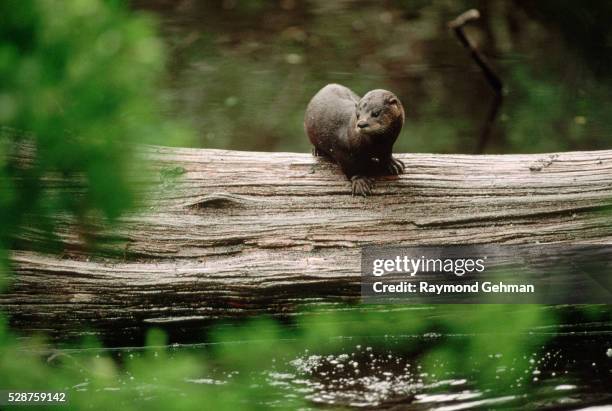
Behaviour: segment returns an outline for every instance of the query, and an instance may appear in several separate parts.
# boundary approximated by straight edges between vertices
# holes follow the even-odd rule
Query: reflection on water
[[[387,348],[383,351],[368,346],[358,345],[350,347],[347,352],[337,355],[320,356],[307,353],[291,362],[296,370],[296,376],[271,374],[271,379],[283,382],[289,392],[300,392],[314,403],[346,405],[353,407],[375,407],[381,409],[406,405],[407,409],[457,410],[479,408],[487,409],[494,405],[509,407],[526,406],[544,408],[560,408],[579,405],[609,403],[612,397],[608,384],[612,383],[610,360],[605,359],[605,341],[609,342],[609,334],[589,336],[587,345],[582,337],[576,341],[560,340],[544,348],[543,353],[531,353],[529,357],[515,358],[503,358],[502,354],[494,352],[482,353],[483,358],[494,359],[496,380],[508,372],[516,375],[505,391],[496,386],[495,381],[483,385],[475,384],[483,359],[473,358],[473,368],[450,373],[445,364],[440,362],[433,364],[431,373],[425,372],[418,360],[407,358],[401,354],[403,338],[385,336]],[[457,336],[458,342],[468,342],[465,336]]]
[[[274,389],[275,395],[265,398],[264,408],[303,409],[338,408],[412,410],[451,410],[505,408],[548,409],[585,409],[612,403],[612,335],[610,322],[567,326],[567,332],[554,333],[552,340],[532,351],[515,356],[507,356],[495,346],[499,335],[491,335],[490,348],[464,358],[466,366],[459,369],[442,360],[429,361],[426,355],[430,347],[438,345],[470,345],[479,334],[461,334],[387,335],[364,338],[347,336],[335,338],[341,342],[335,353],[319,353],[305,350],[297,355],[273,357],[267,367],[243,375],[243,371],[218,365],[197,377],[183,378],[185,386],[228,387],[255,390],[265,383]],[[97,349],[97,355],[111,353],[119,363],[127,360],[168,361],[171,366],[174,357],[183,354],[207,354],[219,344],[199,343],[161,347]],[[155,401],[158,396],[180,395],[181,387],[158,384],[156,376],[136,377],[126,369],[121,378],[110,385],[95,389],[109,392],[131,390],[135,399],[144,403]],[[91,389],[87,378],[71,387],[74,393],[86,393]],[[63,350],[78,363],[79,357],[93,354],[90,350]],[[233,347],[240,346],[246,356],[253,340],[226,342]],[[528,338],[535,339],[542,335],[551,336],[551,332],[545,328],[528,332]],[[416,343],[422,349],[416,353],[406,348]],[[492,369],[492,373],[483,380],[483,369]],[[169,359],[156,354],[165,351],[170,353]],[[81,370],[86,375],[92,370]]]
[[[309,99],[326,83],[336,82],[344,84],[362,95],[369,89],[388,88],[399,96],[407,110],[407,121],[397,145],[397,151],[472,152],[493,96],[492,92],[473,62],[446,26],[448,22],[470,7],[478,6],[483,17],[466,28],[468,35],[491,61],[505,83],[507,94],[487,151],[509,153],[603,148],[610,146],[612,108],[607,63],[612,52],[610,44],[612,9],[603,2],[582,6],[576,3],[505,1],[341,1],[315,0],[304,2],[286,0],[205,2],[156,0],[136,2],[135,7],[153,11],[161,20],[161,28],[170,50],[170,73],[166,87],[166,103],[163,109],[169,116],[186,118],[198,130],[199,144],[204,147],[267,150],[310,151],[302,127],[303,112]]]

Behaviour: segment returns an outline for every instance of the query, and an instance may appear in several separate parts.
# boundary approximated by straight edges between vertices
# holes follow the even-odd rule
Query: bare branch
[[[466,35],[463,29],[464,26],[471,21],[477,20],[480,16],[478,10],[472,9],[463,13],[455,19],[448,23],[449,28],[453,30],[463,46],[470,51],[470,55],[481,70],[485,78],[495,94],[488,115],[482,128],[479,140],[476,146],[475,153],[478,154],[483,153],[489,141],[491,129],[503,101],[503,84],[500,78],[491,67],[481,53],[475,48]]]

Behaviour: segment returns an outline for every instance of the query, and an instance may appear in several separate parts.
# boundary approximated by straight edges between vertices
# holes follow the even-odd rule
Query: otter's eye
[[[380,109],[376,110],[371,113],[371,116],[375,118],[379,116],[381,111]]]

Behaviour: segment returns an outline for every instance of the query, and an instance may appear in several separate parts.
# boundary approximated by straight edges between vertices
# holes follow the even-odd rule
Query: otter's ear
[[[397,98],[393,97],[388,97],[386,101],[387,104],[392,105],[398,105],[398,101]]]

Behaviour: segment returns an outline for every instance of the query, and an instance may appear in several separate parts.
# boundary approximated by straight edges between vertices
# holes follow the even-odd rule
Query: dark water
[[[95,371],[82,369],[83,381],[76,381],[70,390],[73,394],[86,394],[91,390],[126,394],[138,404],[178,395],[195,387],[210,390],[208,395],[214,395],[216,388],[240,391],[245,397],[244,409],[260,407],[264,409],[383,409],[404,410],[523,409],[570,410],[579,409],[599,410],[612,409],[612,321],[590,319],[571,307],[559,307],[552,310],[565,313],[558,322],[531,327],[518,335],[514,327],[504,327],[505,317],[515,309],[510,307],[500,311],[501,316],[490,320],[499,324],[495,332],[429,332],[417,334],[397,333],[394,321],[388,324],[385,335],[341,335],[317,341],[316,348],[303,349],[296,353],[286,354],[280,349],[261,366],[244,366],[251,361],[251,349],[256,344],[278,345],[278,340],[267,340],[257,332],[249,333],[248,338],[215,343],[205,342],[143,348],[129,347],[60,351],[78,364],[86,357],[110,355],[120,367],[128,362],[141,360],[162,370],[181,364],[181,356],[217,358],[201,373],[184,377],[181,384],[163,384],[160,375],[134,375],[134,367],[124,367],[118,380],[112,379],[106,387],[91,388],[89,382]],[[431,322],[439,321],[440,310],[407,309],[404,314],[423,317]],[[460,348],[450,357],[433,357],[427,356],[435,349]],[[214,354],[227,349],[239,356],[230,362],[221,361]],[[524,346],[508,351],[504,344],[507,340],[532,342],[531,347]],[[463,313],[450,317],[450,323],[459,322]],[[597,311],[604,314],[608,308],[601,305]],[[259,393],[266,386],[266,395]],[[543,305],[539,310],[548,311]]]
[[[556,336],[552,342],[519,358],[505,358],[495,351],[495,344],[479,358],[472,359],[472,368],[449,373],[443,363],[435,363],[432,368],[439,371],[427,373],[418,358],[406,356],[402,347],[406,340],[417,340],[426,345],[441,339],[451,339],[455,343],[469,343],[469,335],[380,336],[355,345],[350,337],[342,337],[344,348],[336,354],[322,355],[306,350],[303,354],[292,358],[276,357],[267,369],[260,370],[252,376],[254,381],[264,379],[277,393],[265,403],[267,407],[281,406],[285,408],[307,402],[301,409],[311,409],[343,407],[358,408],[425,410],[500,409],[612,409],[612,331],[595,331]],[[121,379],[105,388],[109,391],[132,389],[136,402],[154,401],[157,396],[174,395],[180,387],[155,386],[154,379],[125,388],[123,380],[134,380],[130,373],[125,373]],[[232,382],[238,371],[225,369],[214,369],[198,378],[184,378],[185,385],[221,386]],[[187,352],[196,353],[208,350],[207,344],[177,345],[169,347],[156,347],[157,350],[169,349],[173,353]],[[491,360],[499,362],[493,380],[483,383],[479,381],[481,362],[489,364]],[[114,357],[138,358],[144,354],[140,349],[126,348],[114,351]],[[87,378],[71,387],[75,392],[88,392],[88,382]],[[517,374],[506,386],[500,386],[498,379],[508,373]],[[142,396],[153,389],[156,395]],[[78,358],[80,352],[70,352]],[[526,361],[528,366],[517,365]],[[380,349],[381,339],[385,347]]]
[[[446,372],[444,363],[435,363],[432,368],[438,372],[426,373],[418,360],[407,358],[400,353],[405,338],[421,338],[426,345],[430,339],[450,338],[459,343],[467,342],[467,336],[423,336],[419,337],[387,336],[387,349],[381,351],[366,345],[349,346],[346,352],[338,355],[322,356],[307,354],[291,362],[296,368],[296,374],[270,373],[271,378],[278,384],[285,386],[288,393],[297,391],[305,394],[313,403],[346,405],[354,407],[374,407],[380,409],[434,409],[445,410],[507,408],[575,409],[597,404],[611,404],[612,398],[611,358],[606,356],[605,346],[610,340],[610,333],[599,334],[595,333],[586,338],[564,337],[523,358],[502,359],[492,343],[491,351],[482,355],[487,359],[498,359],[500,364],[495,368],[496,378],[503,377],[505,373],[519,371],[519,376],[511,381],[507,387],[499,387],[495,380],[482,384],[476,384],[480,364],[476,358],[472,368],[459,372]],[[529,365],[525,368],[514,364],[526,358]]]

